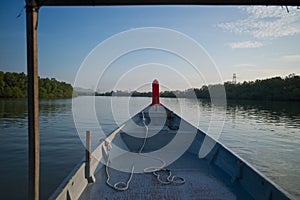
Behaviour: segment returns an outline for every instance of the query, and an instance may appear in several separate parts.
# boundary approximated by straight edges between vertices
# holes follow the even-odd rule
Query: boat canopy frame
[[[39,118],[39,106],[38,83],[38,40],[37,42],[38,34],[38,12],[40,7],[47,6],[134,6],[167,5],[186,5],[229,6],[252,6],[256,5],[269,6],[300,6],[300,0],[222,0],[111,0],[107,1],[103,0],[26,0],[26,23],[27,57],[28,93],[28,156],[29,162],[28,171],[29,175],[28,184],[28,199],[39,199],[39,188],[40,154]]]
[[[27,2],[31,3],[36,6],[125,6],[142,5],[140,6],[147,5],[240,5],[238,6],[245,5],[264,5],[269,6],[273,5],[282,6],[299,6],[299,1],[291,0],[112,0],[108,1],[102,0],[27,0]]]

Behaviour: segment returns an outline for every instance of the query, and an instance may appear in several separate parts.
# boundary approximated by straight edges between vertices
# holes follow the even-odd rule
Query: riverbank
[[[188,89],[184,91],[164,91],[160,92],[160,97],[175,98],[194,98],[196,97],[200,99],[210,99],[210,91],[220,91],[225,90],[226,94],[226,98],[229,100],[248,100],[271,101],[300,101],[300,77],[294,74],[290,74],[290,75],[284,78],[278,77],[274,77],[266,79],[261,80],[249,81],[245,81],[242,83],[238,83],[226,82],[223,84],[205,85],[200,88],[194,88]],[[122,91],[109,91],[111,92],[99,93],[95,93],[96,96],[121,96],[144,97],[150,97],[152,96],[151,92],[142,92],[134,91],[130,92]]]
[[[27,98],[27,75],[24,73],[6,72],[0,71],[0,98]],[[77,94],[73,92],[73,86],[67,82],[58,81],[54,78],[39,78],[39,98],[46,99],[54,99],[71,98]]]

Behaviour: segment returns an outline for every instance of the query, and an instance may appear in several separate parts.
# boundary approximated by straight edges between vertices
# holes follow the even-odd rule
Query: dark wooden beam
[[[127,6],[134,5],[273,5],[284,6],[288,5],[293,6],[300,6],[300,0],[37,0],[39,6],[116,6],[129,5]]]
[[[39,200],[39,187],[40,153],[40,149],[39,126],[39,110],[38,87],[38,56],[37,33],[37,29],[38,9],[35,4],[34,0],[28,0],[26,7],[26,20],[27,42],[27,63],[28,85],[28,141],[29,149],[28,147],[29,164],[28,195],[29,199]]]

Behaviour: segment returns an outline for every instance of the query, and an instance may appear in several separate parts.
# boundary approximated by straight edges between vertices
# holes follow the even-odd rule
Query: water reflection
[[[39,105],[40,115],[43,116],[49,116],[65,114],[69,114],[71,110],[72,106],[71,104],[72,100],[70,99],[61,99],[59,100],[41,100]]]
[[[28,110],[27,109],[27,100],[25,99],[0,99],[0,127],[4,128],[8,128],[12,126],[20,127],[26,127],[27,125]],[[51,116],[65,115],[69,115],[71,112],[71,100],[67,99],[64,99],[60,100],[41,100],[39,105],[39,109],[40,121],[41,122],[47,121],[47,118]]]
[[[0,118],[23,118],[27,117],[27,104],[25,99],[0,99]]]
[[[27,107],[26,100],[22,99],[0,99],[0,129],[4,128],[15,127],[21,128],[27,126]]]
[[[253,119],[257,121],[257,123],[264,123],[273,124],[277,126],[281,126],[283,125],[287,127],[294,128],[300,128],[300,103],[296,102],[278,102],[256,101],[227,101],[227,116],[234,121],[236,119],[236,115],[242,116],[246,119]]]

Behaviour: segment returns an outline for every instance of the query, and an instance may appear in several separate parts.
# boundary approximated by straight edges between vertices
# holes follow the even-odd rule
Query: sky
[[[220,7],[198,6],[151,6],[145,7],[136,6],[132,7],[42,7],[39,12],[38,33],[39,76],[44,77],[51,77],[70,83],[75,86],[106,91],[113,89],[130,90],[141,89],[157,77],[165,89],[185,89],[189,87],[200,87],[204,84],[214,84],[232,80],[233,73],[236,73],[238,82],[279,76],[284,77],[292,73],[300,75],[300,10],[295,7],[289,7],[289,12],[283,7],[262,6],[248,7],[236,7],[224,6]],[[25,1],[21,0],[2,0],[0,4],[0,71],[26,72],[26,13],[24,9]],[[126,49],[130,47],[138,49]]]

